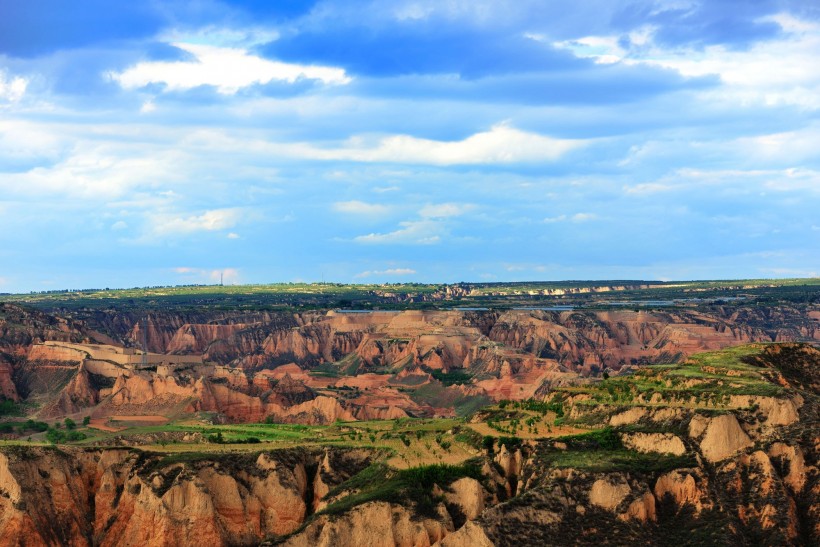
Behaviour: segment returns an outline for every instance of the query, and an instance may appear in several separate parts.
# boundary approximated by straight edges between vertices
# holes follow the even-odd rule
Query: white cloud
[[[220,27],[211,25],[194,30],[173,29],[164,33],[159,37],[160,41],[168,43],[181,43],[206,45],[220,47],[232,47],[247,48],[275,41],[280,37],[279,32],[271,28],[255,27],[237,29]]]
[[[128,228],[128,224],[121,220],[116,222],[111,225],[111,229],[117,231],[123,230]]]
[[[693,48],[680,47],[668,49],[653,42],[654,27],[642,27],[632,32],[629,37],[633,47],[625,46],[619,36],[587,36],[572,40],[553,42],[553,46],[569,50],[578,57],[592,59],[597,63],[642,64],[672,69],[686,77],[718,76],[724,84],[720,89],[701,92],[701,96],[713,102],[720,101],[746,105],[761,104],[766,105],[789,104],[811,109],[820,109],[820,59],[817,54],[820,49],[820,23],[800,20],[790,14],[780,14],[760,20],[778,23],[785,35],[757,43],[747,49],[732,49],[722,45]],[[528,35],[534,39],[539,39],[539,35]]]
[[[266,84],[273,81],[293,83],[300,79],[317,80],[327,84],[345,84],[351,81],[343,69],[334,67],[294,64],[267,60],[248,53],[245,49],[176,42],[173,45],[193,55],[196,60],[142,62],[120,73],[112,72],[108,76],[126,89],[138,88],[154,83],[164,84],[169,91],[189,89],[205,85],[214,86],[220,94],[235,94],[239,89],[256,84]]]
[[[543,223],[555,223],[568,221],[576,223],[584,222],[597,219],[599,217],[593,213],[582,212],[569,216],[563,214],[558,216],[544,218]]]
[[[553,161],[570,151],[584,145],[587,141],[577,140],[557,139],[519,130],[504,124],[493,126],[489,131],[474,134],[461,141],[438,141],[418,138],[407,135],[397,135],[384,138],[369,146],[359,137],[349,140],[346,147],[334,149],[321,149],[306,145],[298,145],[293,148],[294,153],[313,159],[358,161],[363,162],[387,162],[444,165],[473,164],[486,164]]]
[[[377,270],[365,271],[355,275],[356,278],[363,278],[375,276],[403,276],[407,275],[416,274],[416,270],[408,268],[390,268],[392,269],[381,270]]]
[[[233,227],[241,218],[242,210],[237,208],[225,208],[206,211],[198,215],[183,217],[165,214],[149,214],[151,230],[153,234],[160,235],[186,234],[203,231],[218,231]]]
[[[567,215],[560,215],[558,216],[545,218],[544,221],[546,223],[552,223],[565,221],[567,219]]]
[[[406,221],[399,224],[401,228],[392,232],[384,233],[373,233],[355,237],[354,241],[362,243],[381,244],[399,243],[408,244],[419,244],[424,245],[435,244],[441,241],[441,235],[444,227],[441,222],[435,220],[425,219],[416,221]]]
[[[15,77],[7,76],[5,72],[0,69],[0,102],[6,101],[9,102],[18,102],[25,94],[28,83],[27,79],[17,76]]]
[[[335,211],[347,214],[367,216],[381,216],[389,213],[390,207],[385,205],[368,203],[356,200],[350,201],[336,202],[332,205]]]
[[[419,211],[419,215],[424,218],[443,218],[459,216],[475,207],[470,204],[444,203],[442,204],[429,204],[425,206]]]
[[[624,186],[623,189],[627,194],[641,195],[645,195],[669,191],[675,188],[673,185],[658,183],[642,183],[631,186]]]
[[[45,124],[39,124],[21,120],[0,120],[0,161],[7,158],[13,160],[40,158],[56,159],[67,144],[67,140],[57,135],[53,128]]]
[[[741,137],[730,143],[730,145],[738,155],[750,157],[759,160],[770,160],[790,162],[795,163],[815,159],[817,155],[817,144],[820,140],[820,126],[815,124],[793,131],[749,137]]]
[[[95,201],[119,198],[130,195],[136,187],[151,188],[161,183],[177,182],[187,176],[186,169],[179,168],[183,154],[177,150],[157,150],[152,148],[150,153],[135,144],[130,144],[131,152],[121,145],[97,144],[87,141],[78,141],[75,147],[76,152],[53,165],[37,167],[25,172],[10,174],[0,179],[0,187],[13,194],[38,196],[58,194],[85,198]],[[43,155],[56,155],[63,144],[55,139],[52,151],[46,140],[39,144],[45,147]],[[0,158],[3,151],[0,147]]]
[[[234,232],[231,232],[227,234],[227,238],[230,239],[240,239],[240,235]]]

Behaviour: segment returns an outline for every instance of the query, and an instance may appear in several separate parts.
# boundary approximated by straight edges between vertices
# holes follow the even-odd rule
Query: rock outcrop
[[[336,485],[368,465],[372,454],[361,451],[342,451],[331,449],[332,454],[297,450],[263,453],[259,455],[203,456],[178,459],[122,450],[79,450],[62,451],[40,448],[17,448],[0,450],[0,546],[37,544],[174,546],[181,545],[255,545],[267,537],[286,535],[298,529],[312,509],[308,502],[313,499],[312,474],[323,458],[333,462],[335,468],[325,467],[324,480]]]
[[[739,451],[754,444],[746,432],[740,426],[734,414],[724,414],[713,418],[694,419],[690,427],[690,437],[701,437],[700,444],[701,451],[705,458],[711,462],[716,462],[727,458],[735,454]]]

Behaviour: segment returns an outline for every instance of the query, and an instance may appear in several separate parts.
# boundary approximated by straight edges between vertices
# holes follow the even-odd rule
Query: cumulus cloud
[[[335,149],[322,149],[307,145],[294,148],[294,152],[313,159],[444,165],[534,163],[556,160],[567,153],[584,145],[587,141],[579,140],[559,139],[519,130],[504,123],[492,127],[489,131],[477,133],[459,141],[439,141],[419,138],[407,135],[396,135],[384,138],[371,145],[364,144],[360,137],[347,142],[347,146]]]
[[[355,237],[354,241],[361,243],[380,244],[404,244],[427,245],[439,243],[444,227],[442,223],[436,220],[425,219],[423,220],[399,222],[401,229],[386,233],[373,233]]]
[[[391,269],[379,270],[373,270],[365,271],[355,275],[356,278],[362,278],[384,276],[404,276],[418,273],[416,271],[416,270],[408,268],[389,268]]]
[[[578,57],[591,59],[600,64],[623,63],[633,65],[646,65],[672,69],[686,77],[718,76],[725,86],[703,93],[715,100],[766,105],[789,104],[812,109],[820,108],[820,65],[816,54],[820,46],[820,23],[801,20],[787,13],[765,16],[758,21],[775,23],[781,27],[782,35],[776,38],[758,42],[749,48],[737,49],[722,44],[703,47],[665,47],[652,41],[655,28],[644,26],[632,32],[627,40],[615,35],[585,37],[551,43],[555,47],[568,50]],[[538,35],[529,35],[534,39],[539,39]]]
[[[164,214],[150,214],[151,231],[157,235],[164,235],[187,234],[203,231],[218,231],[233,227],[241,217],[242,210],[238,208],[225,208],[206,211],[198,215],[188,216],[179,216]]]
[[[389,213],[390,207],[385,205],[369,203],[356,200],[349,201],[335,202],[333,205],[333,209],[338,212],[352,215],[373,216],[381,216]]]
[[[177,61],[154,61],[142,62],[122,72],[110,72],[109,77],[127,89],[139,88],[152,84],[164,84],[167,91],[186,90],[205,85],[215,87],[219,93],[229,95],[237,93],[240,89],[256,84],[265,84],[275,81],[293,83],[301,79],[316,80],[326,84],[346,84],[351,81],[343,69],[334,67],[296,64],[272,61],[253,55],[244,49],[177,42],[173,45],[191,54],[196,59]]]
[[[96,202],[128,196],[137,188],[150,188],[158,185],[178,182],[189,175],[191,167],[185,164],[185,154],[178,150],[159,149],[134,143],[100,143],[78,138],[70,155],[61,158],[57,162],[4,176],[0,187],[8,186],[7,193],[30,196],[58,195],[89,199]],[[46,133],[42,141],[38,141],[41,127],[34,127],[31,132],[21,131],[17,133],[19,143],[4,139],[0,121],[0,162],[8,151],[19,150],[22,158],[27,154],[36,159],[56,157],[66,145],[63,139]]]
[[[570,216],[562,214],[562,215],[552,217],[548,217],[543,220],[544,223],[553,223],[569,221],[572,222],[577,223],[589,221],[598,218],[596,214],[584,212],[580,212]]]
[[[28,84],[28,80],[18,76],[13,77],[9,76],[2,70],[0,70],[0,102],[16,102],[22,99],[25,94]]]
[[[474,208],[474,206],[470,204],[445,203],[441,204],[429,204],[425,206],[419,211],[419,215],[424,218],[443,218],[459,216]]]

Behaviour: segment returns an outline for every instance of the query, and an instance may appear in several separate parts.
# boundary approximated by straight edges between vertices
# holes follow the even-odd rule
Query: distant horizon
[[[72,288],[37,290],[18,292],[0,292],[1,296],[12,296],[38,294],[81,292],[125,291],[132,290],[167,289],[194,287],[210,288],[219,287],[259,287],[283,285],[301,285],[312,286],[323,285],[359,287],[374,286],[410,286],[414,285],[429,286],[475,285],[486,286],[561,284],[572,286],[574,284],[602,284],[599,286],[608,286],[612,284],[637,283],[657,283],[666,285],[680,283],[719,283],[763,281],[779,282],[820,281],[820,276],[815,277],[747,278],[704,279],[677,279],[671,280],[649,279],[576,279],[542,280],[488,281],[426,282],[408,281],[360,282],[316,281],[279,281],[259,283],[232,283],[228,284],[212,283],[199,283],[168,285],[150,285],[126,287],[100,287]]]

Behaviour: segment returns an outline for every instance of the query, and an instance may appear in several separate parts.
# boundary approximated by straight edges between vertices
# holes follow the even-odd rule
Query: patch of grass
[[[697,462],[694,456],[688,455],[678,456],[655,454],[645,454],[624,449],[608,450],[570,450],[565,451],[559,450],[551,450],[539,453],[538,458],[543,464],[557,468],[570,468],[593,472],[633,472],[660,473],[677,469],[697,466]]]
[[[611,427],[607,427],[602,429],[579,434],[559,437],[555,440],[566,443],[571,448],[585,450],[597,449],[613,451],[623,449],[621,439],[617,432]]]
[[[354,507],[370,501],[384,501],[403,505],[412,504],[419,513],[426,516],[435,516],[435,506],[439,501],[432,493],[434,484],[444,488],[461,477],[471,477],[481,481],[481,467],[477,461],[469,461],[459,465],[450,465],[440,464],[416,467],[404,470],[395,470],[382,463],[373,464],[344,483],[330,491],[327,497],[332,498],[346,492],[355,492],[324,508],[323,514],[340,514],[348,511]]]
[[[445,373],[444,371],[436,369],[428,369],[428,372],[437,380],[446,386],[466,384],[470,382],[473,376],[464,370],[456,369],[451,370]]]

